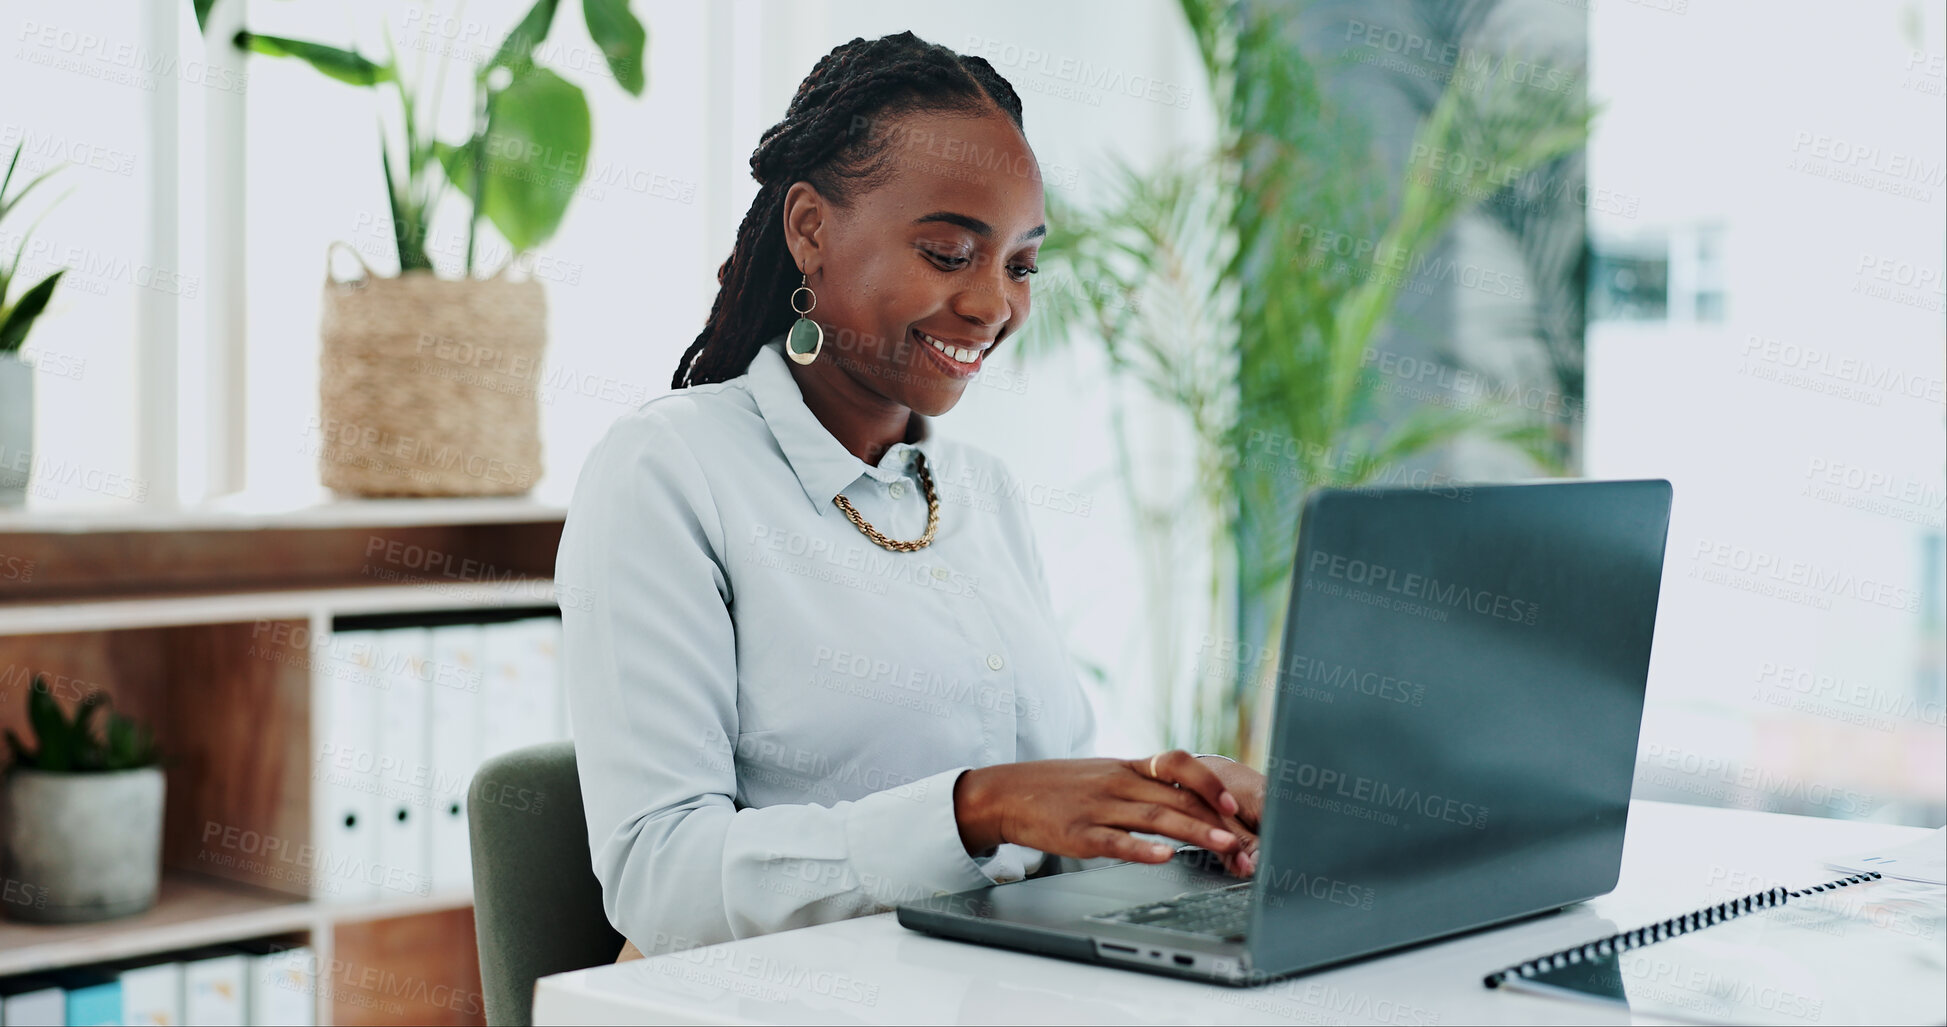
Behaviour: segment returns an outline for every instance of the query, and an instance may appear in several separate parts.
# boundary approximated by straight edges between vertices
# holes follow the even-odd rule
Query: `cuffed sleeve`
[[[563,653],[593,864],[611,923],[648,955],[879,911],[901,901],[980,886],[992,878],[960,845],[952,788],[962,766],[832,805],[784,804],[739,809],[736,760],[739,720],[736,627],[724,529],[704,469],[657,403],[619,420],[592,451],[577,481],[556,559],[557,592],[563,599]]]
[[[953,794],[958,777],[969,768],[961,767],[876,793],[854,803],[844,825],[853,867],[867,891],[881,903],[889,905],[937,894],[968,890],[990,883],[979,861],[967,853],[960,839]]]

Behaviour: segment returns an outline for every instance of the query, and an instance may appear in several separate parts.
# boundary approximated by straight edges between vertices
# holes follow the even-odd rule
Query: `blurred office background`
[[[1545,404],[1586,418],[1576,470],[1591,476],[1667,475],[1679,488],[1646,740],[1862,790],[1876,814],[1917,823],[1940,819],[1942,420],[1942,81],[1939,9],[1921,2],[1869,4],[1814,18],[1672,2],[1504,3],[1494,18],[1586,33],[1586,87],[1596,109],[1583,181],[1557,190],[1585,207],[1590,254],[1585,408],[1568,395]],[[299,450],[317,413],[317,317],[329,241],[346,240],[382,268],[391,246],[374,127],[383,105],[294,61],[226,58],[200,36],[186,3],[170,34],[146,35],[132,9],[20,11],[6,70],[10,106],[0,142],[22,146],[24,173],[73,161],[60,186],[75,194],[46,214],[23,257],[22,279],[71,268],[25,352],[40,359],[33,509],[127,503],[71,466],[143,483],[150,504],[246,487],[269,503],[319,494],[315,464]],[[551,291],[540,498],[564,503],[584,453],[614,417],[658,393],[714,296],[714,271],[753,192],[746,156],[810,66],[836,41],[901,29],[989,58],[1017,85],[1050,191],[1085,202],[1111,158],[1143,165],[1211,146],[1218,124],[1196,47],[1174,5],[1120,17],[1086,4],[980,11],[876,3],[661,5],[637,2],[651,36],[644,96],[587,88],[595,129],[584,188],[559,235],[527,261]],[[974,390],[945,426],[1004,455],[1025,480],[1088,498],[1035,510],[1070,643],[1137,749],[1163,741],[1142,689],[1160,673],[1191,675],[1209,618],[1191,615],[1175,668],[1156,669],[1105,410],[1112,385],[1098,353],[1077,345],[1041,361],[1003,353],[1001,387]],[[449,60],[457,84],[526,7],[515,3],[439,6],[277,3],[250,12],[262,30],[383,51],[387,25],[405,62]],[[1389,60],[1423,80],[1453,66],[1407,38],[1428,33],[1405,6],[1307,30],[1319,62]],[[174,411],[171,479],[142,466],[142,416],[160,406]],[[577,23],[556,30],[563,77],[601,85],[601,63]],[[1183,447],[1136,417],[1123,422],[1146,464],[1184,469]],[[182,355],[174,381],[144,378],[143,347],[165,335]],[[1762,558],[1797,580],[1748,573],[1788,598],[1701,578],[1718,569],[1735,577]],[[1438,324],[1421,341],[1458,366],[1493,367],[1497,353],[1441,353]],[[456,265],[457,218],[433,232],[435,261]],[[1823,55],[1814,74],[1763,57],[1809,48]],[[1189,553],[1176,587],[1196,593],[1207,554]],[[1732,782],[1723,801],[1797,805]],[[1439,374],[1411,390],[1424,399],[1466,380]],[[1500,252],[1488,275],[1521,276],[1518,255]],[[446,104],[449,135],[465,134],[465,104]],[[210,439],[227,417],[244,427],[240,439]],[[1478,212],[1453,232],[1490,233]]]
[[[1336,299],[1388,278],[1384,323],[1360,345],[1359,405],[1338,435],[1279,431],[1273,409],[1228,413],[1235,434],[1214,442],[1159,385],[1193,373],[1130,366],[1092,329],[1091,312],[1138,311],[1122,327],[1231,354],[1259,296],[1245,283],[1125,268],[1114,283],[1079,259],[1039,278],[1047,319],[997,358],[940,428],[1002,455],[1024,482],[1064,634],[1103,716],[1112,752],[1196,743],[1250,755],[1266,710],[1254,676],[1277,592],[1246,580],[1277,557],[1264,528],[1305,486],[1355,479],[1458,490],[1464,482],[1555,476],[1668,477],[1677,490],[1637,779],[1637,797],[1932,826],[1947,818],[1943,565],[1947,239],[1947,30],[1939,4],[1910,0],[1757,6],[1700,0],[1278,3],[1251,4],[1274,30],[1247,47],[1285,46],[1335,120],[1283,138],[1340,149],[1305,166],[1309,205],[1286,218],[1288,251]],[[318,481],[319,324],[325,276],[360,272],[326,245],[344,241],[380,275],[397,271],[376,130],[401,131],[378,92],[327,78],[299,61],[240,55],[224,41],[238,26],[386,55],[459,96],[530,3],[217,2],[206,34],[189,4],[116,3],[14,5],[6,22],[0,155],[19,147],[23,174],[68,165],[37,194],[47,214],[0,223],[0,254],[21,245],[20,281],[68,269],[24,348],[35,376],[33,479],[0,529],[183,506],[271,512],[333,502]],[[1176,3],[633,2],[648,35],[642,96],[619,89],[579,17],[561,17],[538,56],[585,92],[594,130],[582,183],[558,233],[508,272],[544,283],[548,350],[538,386],[545,471],[530,500],[564,505],[585,454],[611,421],[660,393],[715,296],[715,272],[754,191],[746,158],[816,60],[839,41],[903,30],[989,60],[1018,90],[1053,208],[1097,228],[1124,214],[1131,181],[1169,181],[1254,129]],[[1448,93],[1555,134],[1552,148],[1429,147],[1424,125]],[[1415,175],[1456,207],[1412,261],[1386,267],[1372,255]],[[1475,423],[1354,474],[1359,445],[1442,412],[1475,414]],[[444,275],[461,266],[464,216],[449,189],[426,247]],[[1264,365],[1248,352],[1193,385],[1222,390]],[[473,116],[464,101],[443,104],[432,134],[462,140]],[[1222,256],[1229,229],[1219,193],[1196,241]],[[1270,488],[1245,511],[1212,499],[1211,467],[1225,486]],[[1243,184],[1264,171],[1248,146],[1231,166]],[[489,237],[490,267],[510,256]]]

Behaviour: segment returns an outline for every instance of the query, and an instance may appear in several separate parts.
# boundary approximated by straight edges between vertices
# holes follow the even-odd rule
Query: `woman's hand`
[[[1180,749],[1153,758],[1045,760],[996,765],[967,771],[955,782],[954,800],[962,840],[969,854],[983,854],[1004,841],[1071,858],[1110,857],[1157,864],[1173,858],[1174,846],[1135,839],[1132,830],[1179,839],[1220,854],[1234,873],[1249,873],[1254,863],[1243,853],[1247,842],[1254,850],[1255,838],[1237,818],[1243,802],[1228,790],[1216,770]]]
[[[1216,774],[1228,792],[1238,799],[1239,808],[1235,818],[1240,824],[1246,840],[1239,853],[1223,855],[1226,868],[1236,876],[1248,876],[1254,872],[1265,796],[1266,779],[1263,774],[1241,763],[1218,756],[1206,756],[1197,759]]]
[[[1263,774],[1242,763],[1219,756],[1199,757],[1197,761],[1210,768],[1218,777],[1226,789],[1238,799],[1239,809],[1236,816],[1246,829],[1254,833],[1259,832],[1265,795],[1266,779]]]

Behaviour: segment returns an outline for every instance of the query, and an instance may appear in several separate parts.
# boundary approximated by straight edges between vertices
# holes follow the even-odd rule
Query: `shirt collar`
[[[784,357],[782,336],[759,348],[747,371],[747,384],[761,414],[810,501],[822,516],[837,495],[863,474],[888,484],[906,476],[913,452],[923,452],[930,435],[929,419],[915,412],[911,415],[906,440],[889,447],[876,467],[867,464],[844,447],[807,406]]]

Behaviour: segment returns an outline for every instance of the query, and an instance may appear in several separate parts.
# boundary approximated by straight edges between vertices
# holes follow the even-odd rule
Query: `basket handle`
[[[351,284],[355,282],[360,284],[374,277],[374,273],[356,248],[341,240],[337,240],[328,244],[326,256],[326,276],[329,284]],[[359,278],[341,281],[334,276],[332,269],[332,260],[334,253],[342,251],[351,255],[362,273]]]

